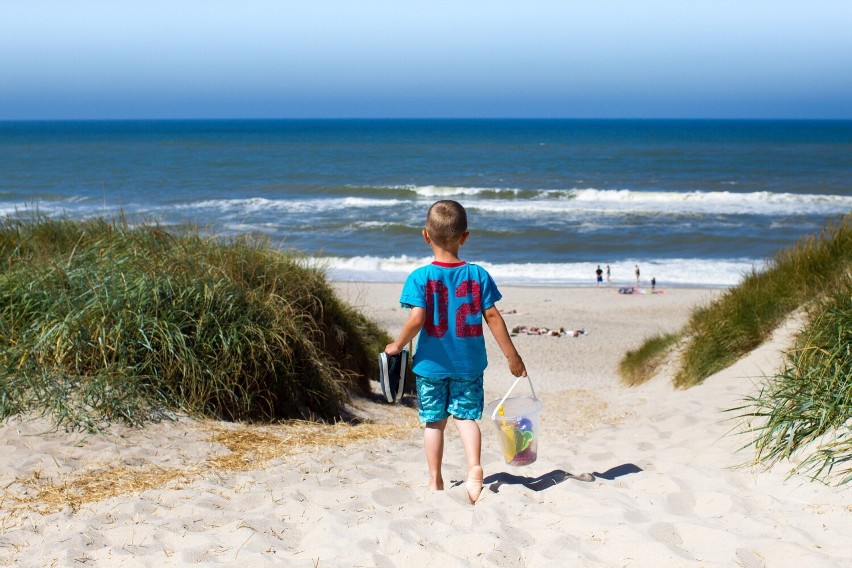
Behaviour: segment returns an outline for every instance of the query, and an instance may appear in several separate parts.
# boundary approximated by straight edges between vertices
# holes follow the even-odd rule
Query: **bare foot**
[[[444,489],[444,484],[443,479],[438,479],[437,481],[429,483],[429,489],[435,491],[439,491]]]
[[[465,484],[472,505],[476,503],[482,491],[484,475],[483,470],[481,466],[472,466],[468,472],[468,477]]]

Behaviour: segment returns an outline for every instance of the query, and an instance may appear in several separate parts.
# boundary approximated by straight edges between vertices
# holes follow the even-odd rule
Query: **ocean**
[[[241,233],[260,233],[281,249],[297,249],[326,268],[332,279],[401,282],[409,271],[429,260],[430,250],[419,235],[428,206],[437,199],[456,199],[468,209],[471,237],[461,252],[463,259],[485,265],[499,283],[530,285],[594,285],[596,265],[610,265],[614,285],[633,280],[633,265],[640,265],[644,281],[654,275],[658,286],[732,286],[753,269],[760,269],[773,254],[852,210],[852,121],[550,120],[200,120],[160,121],[0,122],[0,216],[28,216],[36,210],[46,215],[79,218],[125,214],[130,220],[173,225],[191,223],[224,238]]]

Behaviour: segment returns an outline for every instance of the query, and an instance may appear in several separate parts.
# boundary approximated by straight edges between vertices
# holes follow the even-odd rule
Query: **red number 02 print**
[[[440,338],[444,336],[449,328],[449,302],[448,289],[442,281],[434,280],[428,280],[426,284],[426,321],[424,326],[428,335]],[[471,296],[471,300],[460,304],[456,310],[455,316],[457,337],[474,337],[483,335],[483,329],[481,324],[467,324],[467,316],[480,313],[481,309],[480,286],[475,280],[468,280],[463,282],[455,289],[455,298],[464,298]],[[437,322],[436,319],[436,301],[437,303]]]

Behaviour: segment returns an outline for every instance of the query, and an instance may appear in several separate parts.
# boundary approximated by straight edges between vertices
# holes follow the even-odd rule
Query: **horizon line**
[[[411,117],[357,117],[326,117],[322,116],[310,117],[288,117],[140,117],[36,118],[8,118],[0,117],[0,122],[115,122],[222,121],[354,121],[530,121],[666,121],[723,122],[852,122],[852,118],[812,117],[612,117],[509,117],[505,116],[483,117],[469,117],[457,116],[445,117],[433,116]]]

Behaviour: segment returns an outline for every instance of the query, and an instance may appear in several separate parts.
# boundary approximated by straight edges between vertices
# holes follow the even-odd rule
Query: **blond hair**
[[[432,204],[427,214],[426,223],[426,229],[431,239],[441,246],[445,246],[459,241],[468,228],[466,212],[463,206],[454,200],[441,200]]]

